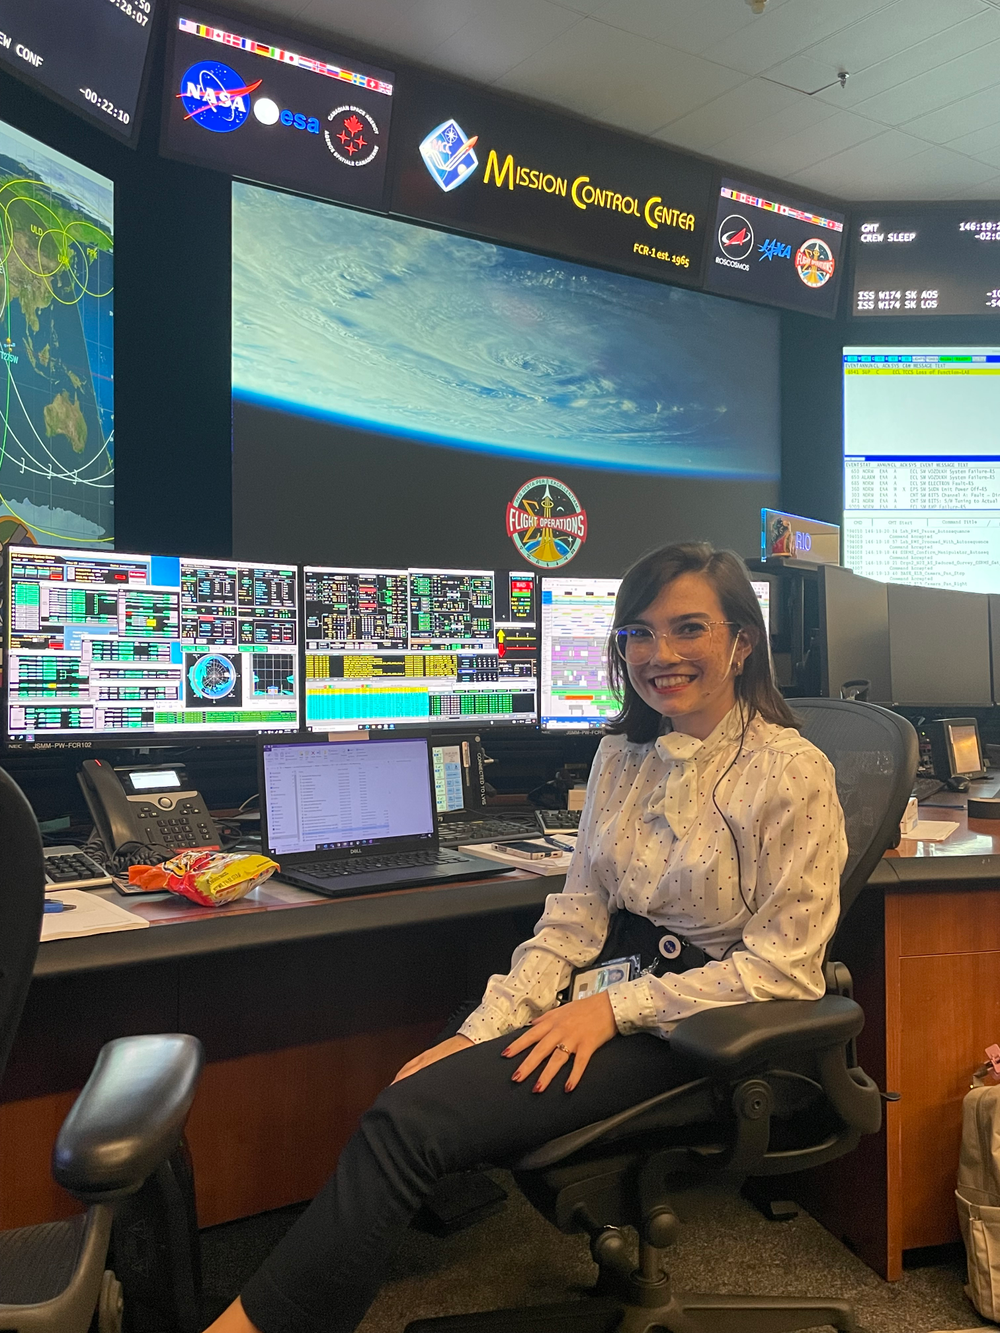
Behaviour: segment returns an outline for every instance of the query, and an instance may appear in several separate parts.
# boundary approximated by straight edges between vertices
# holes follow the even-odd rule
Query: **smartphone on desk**
[[[566,851],[542,846],[536,843],[525,841],[512,841],[514,842],[496,843],[492,845],[496,851],[529,860],[546,859],[566,855]]]
[[[116,855],[125,844],[138,843],[166,857],[193,846],[217,851],[221,845],[219,832],[200,793],[192,788],[182,764],[154,768],[133,766],[116,768],[104,760],[85,760],[77,776],[97,832],[109,857]]]

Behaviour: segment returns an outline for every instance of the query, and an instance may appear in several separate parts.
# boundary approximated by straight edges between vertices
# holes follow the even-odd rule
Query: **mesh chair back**
[[[4,770],[0,769],[0,1078],[3,1073],[27,994],[39,945],[45,886],[44,865],[41,836],[35,816],[23,792]]]
[[[915,730],[903,716],[872,704],[823,698],[790,700],[792,708],[801,723],[801,733],[828,756],[835,770],[837,790],[844,811],[849,854],[841,880],[841,918],[842,922],[887,848],[893,845],[916,776],[919,748]]]

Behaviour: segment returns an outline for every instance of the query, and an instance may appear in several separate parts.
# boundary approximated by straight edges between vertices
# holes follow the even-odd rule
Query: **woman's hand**
[[[393,1083],[397,1082],[415,1073],[420,1069],[461,1050],[468,1048],[474,1044],[469,1038],[461,1035],[456,1035],[426,1050],[408,1062],[402,1067],[394,1078]]]
[[[617,1028],[613,1010],[607,994],[602,992],[552,1009],[533,1021],[529,1028],[504,1050],[504,1056],[511,1058],[531,1048],[530,1054],[521,1063],[512,1076],[513,1081],[521,1082],[546,1061],[532,1091],[543,1092],[558,1071],[572,1058],[574,1064],[565,1082],[564,1090],[569,1093],[578,1085],[593,1053],[617,1034]]]

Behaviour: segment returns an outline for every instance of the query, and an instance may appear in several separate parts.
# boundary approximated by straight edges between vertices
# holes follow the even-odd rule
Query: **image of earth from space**
[[[233,188],[233,390],[242,399],[363,429],[455,448],[490,451],[537,462],[721,478],[772,478],[779,472],[778,316],[772,311],[237,183]]]

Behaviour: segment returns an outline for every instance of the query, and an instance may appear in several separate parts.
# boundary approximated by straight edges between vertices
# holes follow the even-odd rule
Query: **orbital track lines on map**
[[[99,282],[91,286],[92,271],[99,279],[100,254],[113,248],[112,238],[95,224],[77,219],[64,220],[53,207],[31,194],[14,192],[24,187],[38,187],[38,182],[27,179],[7,182],[0,186],[0,262],[5,272],[12,255],[31,277],[43,282],[53,298],[63,304],[75,304],[85,295],[101,300],[110,294],[111,286]],[[59,275],[65,275],[72,286],[68,294],[57,289]],[[27,243],[15,244],[18,236],[26,237]]]

